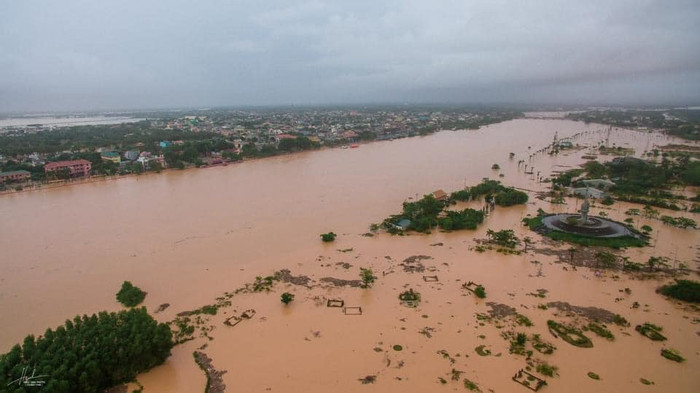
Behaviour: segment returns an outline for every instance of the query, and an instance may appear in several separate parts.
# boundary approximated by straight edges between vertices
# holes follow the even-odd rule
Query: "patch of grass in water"
[[[672,349],[662,349],[661,351],[661,355],[665,358],[673,361],[681,363],[682,362],[686,360],[680,355],[679,351]]]
[[[595,333],[595,334],[608,340],[613,341],[614,337],[613,333],[602,325],[597,324],[597,323],[592,322],[588,324],[588,329]]]
[[[646,240],[637,238],[632,236],[627,236],[612,238],[600,238],[589,236],[568,233],[554,230],[545,235],[555,240],[558,240],[585,246],[592,246],[607,247],[617,249],[629,247],[642,247],[648,244]]]
[[[637,325],[635,328],[636,331],[648,338],[654,341],[665,341],[667,338],[660,333],[664,329],[661,327],[647,322],[642,325]]]
[[[536,371],[541,374],[551,377],[554,377],[558,370],[558,367],[556,366],[551,365],[546,362],[542,362],[536,366]]]
[[[700,303],[700,282],[691,280],[676,280],[675,284],[668,285],[661,287],[660,292],[665,295],[676,299],[689,302]]]
[[[519,325],[523,325],[527,327],[533,326],[533,324],[528,317],[525,316],[521,314],[516,314],[515,319],[516,323]]]
[[[470,380],[465,378],[464,381],[464,385],[468,390],[476,392],[481,392],[481,390],[478,385],[474,382]]]
[[[596,380],[600,380],[600,377],[597,373],[593,372],[588,372],[587,374],[589,378]]]
[[[550,331],[561,337],[565,341],[570,344],[575,346],[585,348],[589,348],[593,347],[592,341],[587,337],[579,330],[573,327],[564,325],[556,322],[552,320],[548,320],[547,323]]]
[[[483,356],[487,356],[491,355],[491,351],[489,349],[485,349],[485,345],[480,345],[475,348],[475,351],[478,355]]]
[[[546,354],[552,354],[556,348],[554,345],[543,341],[542,340],[539,334],[534,334],[532,338],[532,345],[534,349],[541,353]]]

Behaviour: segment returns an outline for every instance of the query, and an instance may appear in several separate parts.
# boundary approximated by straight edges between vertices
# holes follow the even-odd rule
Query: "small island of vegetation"
[[[678,280],[673,284],[667,285],[660,288],[660,292],[665,295],[679,300],[696,303],[700,303],[700,282],[689,280]]]
[[[139,288],[135,286],[129,281],[124,281],[120,290],[116,295],[116,299],[126,307],[134,307],[143,302],[144,298],[145,300],[146,293]]]
[[[529,197],[525,192],[504,186],[498,181],[487,179],[483,179],[482,183],[470,188],[466,188],[452,193],[448,196],[438,198],[433,194],[428,194],[416,202],[404,202],[402,213],[390,216],[382,222],[381,227],[385,229],[390,233],[395,234],[408,230],[424,233],[429,233],[434,228],[438,227],[443,230],[447,231],[468,229],[474,231],[484,220],[486,211],[469,208],[457,211],[447,209],[459,201],[464,202],[478,199],[484,197],[485,202],[492,205],[507,206],[526,203]]]
[[[156,321],[147,313],[145,307],[112,313],[102,312],[88,316],[78,316],[53,330],[48,328],[43,335],[38,337],[30,335],[5,354],[0,356],[0,386],[16,393],[37,392],[36,387],[24,385],[14,385],[12,381],[17,381],[22,375],[23,370],[35,370],[37,375],[42,375],[45,385],[39,389],[48,392],[67,393],[98,392],[110,387],[134,380],[137,374],[163,363],[167,358],[173,345],[171,330],[168,325]]]

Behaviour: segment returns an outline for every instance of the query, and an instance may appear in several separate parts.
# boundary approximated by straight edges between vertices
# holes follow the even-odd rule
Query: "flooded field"
[[[18,117],[0,118],[0,131],[4,128],[27,127],[50,127],[54,128],[90,125],[104,125],[137,122],[146,119],[123,116],[66,116],[56,117],[50,116],[24,117]]]
[[[591,392],[695,392],[700,386],[696,370],[700,361],[700,313],[667,300],[654,292],[667,278],[642,280],[613,271],[596,275],[592,269],[570,266],[548,250],[567,249],[525,229],[519,221],[539,208],[552,212],[574,212],[581,204],[575,200],[556,206],[534,197],[548,185],[536,182],[536,172],[544,176],[580,165],[589,149],[565,151],[556,156],[533,154],[557,137],[577,136],[573,143],[594,146],[601,141],[635,149],[636,154],[673,141],[664,136],[555,119],[519,119],[471,131],[446,131],[424,137],[366,144],[357,149],[330,149],[246,162],[226,167],[179,171],[0,196],[0,312],[3,316],[0,349],[3,353],[29,333],[38,334],[78,314],[121,309],[114,297],[123,280],[130,280],[149,293],[144,304],[152,311],[165,302],[171,306],[154,317],[166,322],[180,312],[195,309],[255,279],[282,269],[310,277],[307,286],[279,282],[270,293],[240,294],[208,321],[210,339],[201,337],[176,347],[166,364],[138,377],[147,392],[202,392],[207,379],[191,355],[198,348],[209,356],[230,391],[257,392],[386,392],[465,391],[463,384],[452,381],[453,370],[479,385],[482,391],[526,392],[510,378],[527,364],[524,356],[509,354],[509,342],[500,336],[506,330],[538,335],[558,348],[553,354],[531,356],[558,367],[558,376],[548,379],[544,391]],[[476,231],[404,236],[363,236],[371,224],[400,211],[402,202],[442,188],[449,192],[479,182],[486,176],[531,192],[528,205],[496,209]],[[595,306],[624,316],[632,327],[609,326],[616,341],[608,341],[589,332],[594,348],[576,348],[550,334],[546,320],[572,321],[548,302],[564,302],[583,307]],[[697,231],[677,229],[637,217],[635,225],[650,224],[655,230],[650,247],[625,251],[631,261],[644,262],[651,256],[664,256],[697,270],[699,236]],[[476,239],[484,238],[487,230],[514,229],[519,237],[529,236],[535,241],[531,250],[519,255],[475,251]],[[533,326],[510,326],[508,321],[478,320],[476,314],[488,314],[492,303],[509,305],[532,321]],[[320,278],[358,279],[359,267],[370,267],[379,278],[371,289],[333,286]],[[633,326],[646,322],[662,325],[668,342],[653,342],[635,332]],[[399,305],[398,294],[410,287],[420,292],[423,299],[415,309]],[[617,203],[611,207],[593,206],[592,215],[604,210],[611,219],[622,220],[631,204]],[[326,307],[326,300],[337,298],[362,309],[362,315],[345,315],[340,309]],[[425,254],[423,274],[404,271],[404,259]],[[257,310],[254,317],[230,328],[223,320],[248,309]],[[658,355],[662,348],[678,348],[687,360],[679,365]],[[487,299],[478,299],[461,286],[471,280],[486,287]],[[335,231],[339,239],[327,245],[320,241],[319,233]],[[296,300],[286,307],[279,300],[282,291],[296,293]],[[474,349],[484,344],[492,356],[480,356]],[[525,174],[518,161],[523,159],[534,174]],[[423,275],[438,276],[437,282],[426,282]],[[359,382],[368,375],[376,377],[372,383]],[[589,379],[588,372],[600,374],[600,380]],[[533,296],[540,289],[547,289],[545,297]],[[655,383],[643,386],[640,377]]]

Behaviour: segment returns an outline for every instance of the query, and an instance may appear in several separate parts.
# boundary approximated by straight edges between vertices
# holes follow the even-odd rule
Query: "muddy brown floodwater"
[[[201,338],[176,346],[166,363],[138,377],[147,392],[195,392],[204,390],[205,376],[191,354],[200,347],[221,374],[228,392],[413,392],[465,390],[462,382],[451,381],[452,368],[479,385],[482,391],[525,392],[510,378],[526,365],[524,356],[511,355],[496,323],[480,323],[474,315],[488,312],[487,301],[509,305],[532,320],[533,327],[518,326],[515,330],[540,335],[558,348],[552,355],[532,355],[558,367],[559,376],[548,379],[547,392],[694,392],[699,390],[700,332],[698,312],[665,299],[653,292],[663,282],[658,279],[640,280],[610,271],[597,276],[587,268],[574,269],[551,256],[534,254],[504,255],[491,251],[479,254],[472,249],[488,229],[514,228],[519,236],[532,236],[536,247],[558,247],[523,229],[519,220],[541,208],[551,212],[577,210],[577,200],[558,206],[534,198],[525,206],[497,209],[478,230],[426,235],[364,237],[370,224],[400,211],[402,202],[439,189],[450,191],[478,183],[484,177],[498,178],[508,184],[535,192],[547,188],[517,166],[520,159],[544,176],[579,165],[588,149],[566,151],[557,156],[529,155],[551,142],[556,130],[560,138],[580,133],[574,143],[593,146],[608,137],[605,126],[554,119],[520,119],[469,131],[444,131],[430,136],[367,144],[357,149],[332,149],[271,158],[224,167],[179,171],[0,196],[0,313],[3,317],[0,346],[3,353],[29,333],[40,334],[77,314],[120,309],[114,298],[123,280],[130,280],[149,293],[144,304],[152,311],[165,302],[171,306],[154,316],[165,322],[177,313],[213,303],[215,298],[261,276],[286,268],[294,275],[308,275],[315,284],[308,287],[279,282],[271,293],[239,294],[210,321],[212,340]],[[617,338],[610,342],[589,333],[595,345],[590,349],[573,347],[548,333],[546,320],[574,321],[555,309],[540,310],[537,305],[559,301],[582,307],[596,306],[626,316],[632,328],[609,326]],[[647,222],[654,228],[653,247],[626,251],[632,261],[644,262],[650,256],[666,256],[697,270],[698,232],[665,227],[658,221],[635,218],[640,226]],[[679,141],[656,134],[614,129],[608,142],[642,151]],[[359,267],[371,267],[379,279],[371,289],[334,286],[320,278],[358,279]],[[647,321],[662,325],[668,342],[655,343],[634,332],[633,326]],[[421,293],[422,300],[416,309],[402,306],[396,297],[409,286]],[[406,273],[400,263],[413,255],[425,255],[426,273]],[[362,306],[363,315],[345,315],[337,308],[327,308],[323,299],[342,298],[347,306]],[[605,210],[611,219],[622,220],[629,203],[592,207],[591,214]],[[488,298],[480,301],[460,287],[470,279],[485,286]],[[222,321],[246,309],[256,309],[255,317],[228,328]],[[658,355],[661,348],[677,348],[687,360],[679,365]],[[296,300],[286,307],[278,299],[283,290],[296,293]],[[331,231],[339,235],[335,242],[323,245],[318,234]],[[494,356],[478,356],[474,348],[484,344]],[[425,282],[423,275],[437,275],[438,282]],[[531,294],[546,288],[546,300]],[[599,382],[586,376],[589,370],[600,375]],[[373,383],[363,384],[358,380],[374,375]],[[640,383],[640,377],[655,382],[647,387]],[[497,162],[501,171],[490,169]]]

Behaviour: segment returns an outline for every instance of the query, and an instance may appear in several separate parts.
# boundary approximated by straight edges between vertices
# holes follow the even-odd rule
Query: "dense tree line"
[[[529,200],[528,195],[524,192],[517,190],[513,188],[507,188],[498,192],[495,196],[495,203],[500,206],[510,206],[518,204],[524,204]]]
[[[303,136],[300,136],[294,139],[282,139],[279,144],[277,148],[281,151],[289,152],[292,151],[300,151],[320,148],[320,143],[312,141],[308,138]]]
[[[468,208],[461,211],[446,211],[445,217],[441,217],[438,222],[439,226],[445,230],[476,229],[478,225],[482,223],[484,219],[484,212]]]
[[[106,388],[125,382],[133,380],[137,374],[163,363],[170,354],[173,343],[170,328],[165,324],[156,322],[147,312],[144,307],[116,313],[101,312],[98,314],[78,316],[55,329],[47,329],[43,336],[37,338],[32,335],[27,336],[22,343],[14,346],[10,351],[0,357],[0,387],[14,393],[35,392],[39,389],[43,392],[67,393],[72,392],[99,392]],[[30,375],[34,369],[37,375],[45,375],[39,379],[46,383],[40,388],[25,385],[17,382],[25,368]]]
[[[509,206],[526,203],[529,199],[526,193],[515,189],[511,187],[505,187],[497,180],[484,179],[480,184],[466,189],[451,193],[451,199],[461,201],[467,201],[479,198],[483,196],[489,201],[493,198],[495,204],[502,206]]]
[[[0,135],[0,154],[11,157],[17,155],[29,154],[35,152],[43,154],[59,153],[63,151],[92,150],[100,147],[113,146],[126,150],[141,142],[150,149],[159,142],[165,140],[181,140],[186,141],[207,140],[220,136],[213,133],[198,133],[182,130],[151,128],[149,121],[115,125],[82,126],[61,128],[33,133],[11,133]]]

